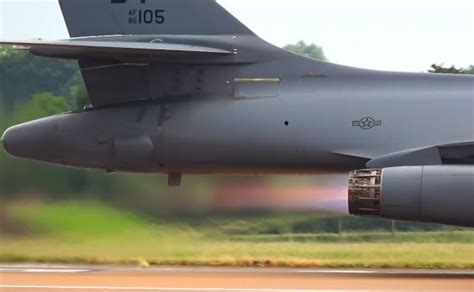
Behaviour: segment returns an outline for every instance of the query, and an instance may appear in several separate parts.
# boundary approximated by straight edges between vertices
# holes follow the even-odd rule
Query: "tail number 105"
[[[159,24],[163,24],[165,21],[165,10],[161,9],[154,10],[148,9],[144,10],[140,9],[133,9],[129,11],[129,18],[128,20],[129,24],[152,24],[154,23]]]

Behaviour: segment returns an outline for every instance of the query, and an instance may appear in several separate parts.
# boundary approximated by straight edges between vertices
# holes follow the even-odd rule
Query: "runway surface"
[[[40,292],[48,291],[59,292],[81,291],[100,292],[124,291],[128,292],[151,291],[168,291],[179,292],[183,291],[202,292],[278,292],[345,291],[349,290],[356,291],[474,291],[474,271],[455,271],[433,270],[416,271],[398,270],[342,270],[320,269],[268,269],[246,268],[207,268],[165,267],[142,269],[130,267],[84,266],[48,266],[0,265],[0,291],[23,292],[27,291]]]

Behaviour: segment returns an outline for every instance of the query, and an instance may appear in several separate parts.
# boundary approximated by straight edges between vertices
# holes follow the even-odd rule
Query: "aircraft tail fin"
[[[111,35],[253,35],[253,33],[214,0],[59,0],[62,11],[71,37]]]

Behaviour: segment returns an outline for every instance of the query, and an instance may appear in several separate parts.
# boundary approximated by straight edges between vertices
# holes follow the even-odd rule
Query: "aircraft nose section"
[[[48,160],[54,153],[54,139],[57,133],[57,129],[54,117],[39,120],[14,126],[6,130],[2,137],[3,146],[8,153],[14,156],[38,160]]]
[[[4,133],[3,132],[2,138],[1,138],[4,149],[9,153],[8,147],[6,141],[7,140],[9,135],[9,130],[12,128],[7,129]]]

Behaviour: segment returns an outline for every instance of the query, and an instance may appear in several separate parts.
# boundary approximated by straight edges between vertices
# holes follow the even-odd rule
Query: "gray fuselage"
[[[198,97],[186,96],[91,109],[77,113],[69,113],[14,127],[5,134],[6,148],[15,150],[19,156],[61,164],[120,171],[171,173],[202,173],[309,174],[321,172],[336,172],[364,168],[367,161],[389,153],[410,149],[474,140],[473,119],[474,101],[473,90],[474,78],[470,76],[381,72],[357,69],[305,59],[309,63],[314,62],[320,70],[311,73],[311,65],[303,70],[291,63],[278,64],[278,68],[288,68],[287,72],[258,75],[261,80],[249,80],[251,92],[260,92],[262,96],[236,97],[236,78],[230,85],[229,93],[221,96]],[[250,72],[263,70],[248,65],[234,76],[254,77]],[[359,123],[366,117],[376,122],[365,127]],[[266,85],[264,78],[278,77]],[[21,135],[22,131],[38,134],[34,135]],[[17,145],[9,148],[9,143]]]

